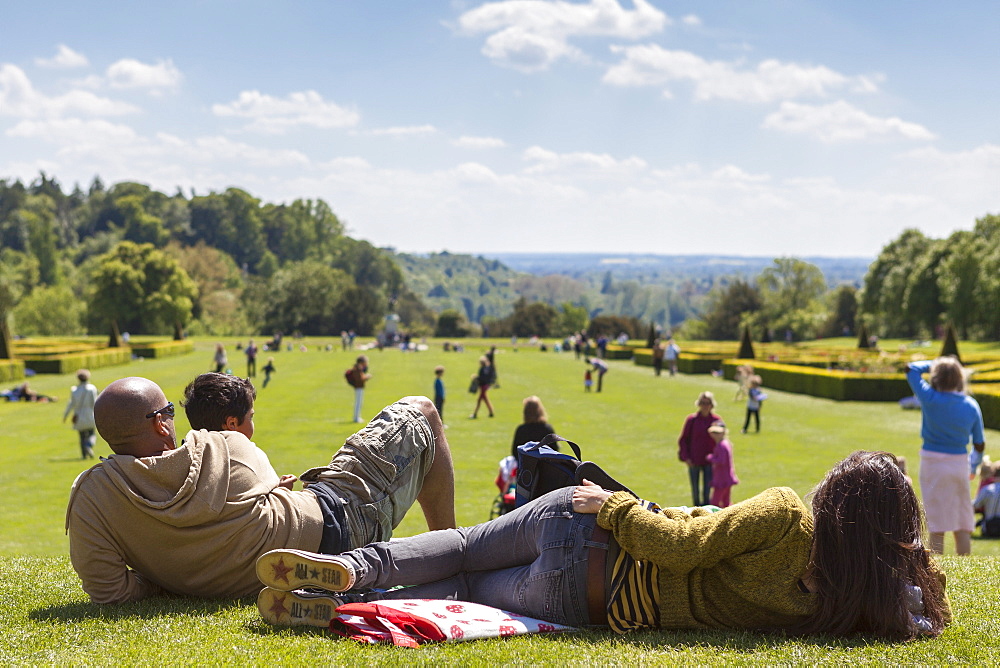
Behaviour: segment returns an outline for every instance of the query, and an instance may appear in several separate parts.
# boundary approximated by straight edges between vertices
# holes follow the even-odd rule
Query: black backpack
[[[981,537],[1000,538],[1000,516],[993,516],[983,522],[981,530]]]
[[[614,479],[596,464],[588,461],[582,461],[580,446],[555,434],[548,434],[540,441],[533,441],[517,446],[518,469],[515,507],[519,507],[551,491],[564,487],[578,485],[585,479],[597,484],[610,491],[627,491],[634,495],[629,489]],[[560,441],[568,443],[576,457],[557,451],[550,445]]]

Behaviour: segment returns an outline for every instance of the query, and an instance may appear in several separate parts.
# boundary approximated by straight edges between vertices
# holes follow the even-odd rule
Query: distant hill
[[[557,274],[585,280],[596,274],[602,276],[609,272],[617,280],[635,280],[642,284],[690,280],[700,283],[707,279],[711,281],[719,277],[736,275],[751,279],[773,262],[773,257],[753,256],[685,255],[571,253],[494,253],[489,255],[513,270],[538,275]],[[844,282],[860,287],[873,258],[857,257],[841,257],[837,258],[813,256],[798,258],[819,267],[831,288]]]
[[[396,254],[394,259],[403,272],[408,287],[436,312],[446,309],[456,309],[471,322],[481,322],[484,317],[505,317],[519,297],[546,302],[557,307],[566,302],[586,307],[591,316],[608,313],[632,316],[666,326],[676,326],[687,318],[698,315],[704,297],[719,280],[734,276],[752,279],[774,260],[769,257],[762,257],[573,253],[556,254],[536,253],[498,253],[488,257],[441,252],[426,255]],[[843,282],[860,286],[871,260],[866,258],[834,258],[812,257],[803,259],[818,266],[824,274],[831,288]]]

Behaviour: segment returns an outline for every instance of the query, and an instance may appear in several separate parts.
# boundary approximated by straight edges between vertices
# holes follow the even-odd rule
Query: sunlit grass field
[[[752,634],[642,632],[622,639],[606,633],[471,643],[415,650],[364,648],[311,631],[274,630],[260,622],[252,601],[207,601],[167,598],[103,608],[90,605],[69,565],[63,521],[71,481],[89,464],[80,460],[75,431],[61,421],[73,376],[35,376],[32,387],[60,398],[55,404],[0,403],[0,481],[5,492],[0,519],[0,662],[7,664],[103,664],[428,663],[496,664],[633,663],[894,663],[992,662],[984,652],[997,634],[1000,541],[973,540],[973,559],[944,559],[956,620],[943,639],[898,647],[854,641],[788,640]],[[428,352],[368,351],[373,377],[365,393],[365,417],[403,395],[432,393],[435,365],[444,364],[447,393],[444,416],[455,462],[459,523],[470,524],[486,520],[497,491],[493,484],[499,460],[509,452],[514,428],[520,423],[522,398],[539,394],[558,433],[580,444],[585,458],[597,461],[641,495],[665,505],[690,504],[686,469],[677,459],[677,435],[699,392],[711,389],[720,401],[718,411],[729,423],[740,484],[733,489],[734,502],[774,485],[789,485],[804,496],[834,462],[856,449],[885,449],[908,458],[915,483],[919,444],[919,412],[902,411],[893,403],[842,403],[768,390],[760,434],[740,435],[744,404],[733,400],[735,384],[709,376],[654,377],[652,369],[613,360],[601,394],[583,392],[584,362],[567,353],[541,352],[533,347],[500,342],[497,358],[500,387],[490,391],[497,417],[469,419],[475,397],[466,390],[487,342],[465,341],[465,352],[444,352],[440,341],[431,341]],[[267,451],[278,473],[297,473],[326,462],[355,426],[352,422],[353,391],[342,376],[359,351],[341,351],[339,339],[306,339],[275,355],[277,371],[267,389],[258,370],[255,442]],[[198,373],[209,370],[215,340],[202,339],[192,355],[95,370],[92,380],[100,389],[119,376],[142,375],[158,382],[171,400],[179,405],[184,385]],[[396,535],[409,535],[425,529],[419,510],[408,515]],[[245,363],[233,340],[225,340],[233,373],[245,374]],[[179,436],[188,429],[182,411],[176,419]],[[999,442],[994,431],[987,433],[987,452]],[[108,446],[99,440],[97,454],[108,455]],[[257,367],[262,369],[270,353],[263,353]]]

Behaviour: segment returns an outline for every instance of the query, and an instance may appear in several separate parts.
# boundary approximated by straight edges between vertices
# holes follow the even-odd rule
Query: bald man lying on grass
[[[176,443],[173,406],[156,383],[136,376],[115,381],[100,394],[95,405],[96,427],[115,454],[79,475],[72,487],[66,521],[72,564],[92,602],[117,604],[164,592],[203,597],[243,597],[261,589],[253,567],[258,556],[278,547],[334,554],[387,539],[414,501],[419,502],[429,529],[455,528],[454,477],[450,452],[434,403],[423,397],[407,397],[386,408],[364,428],[350,437],[328,464],[300,475],[306,486],[302,491],[291,490],[293,476],[278,477],[264,452],[251,442],[254,390],[251,382],[223,374],[202,374],[186,389],[188,415],[196,417],[180,448]],[[214,415],[223,417],[218,424],[195,424]],[[226,418],[233,409],[244,411],[235,422]],[[205,403],[219,403],[221,411]]]

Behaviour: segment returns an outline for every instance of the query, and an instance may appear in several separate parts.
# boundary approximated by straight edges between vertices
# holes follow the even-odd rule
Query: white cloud
[[[480,149],[501,148],[505,147],[506,143],[502,139],[491,137],[469,136],[463,136],[451,142],[454,146],[462,148]]]
[[[928,220],[911,224],[931,235],[945,236],[957,226],[971,227],[973,219],[988,213],[1000,213],[996,195],[1000,176],[1000,144],[984,144],[967,150],[949,152],[930,146],[904,152],[896,156],[896,168],[887,172],[884,187],[926,195],[932,198],[933,204],[921,217]]]
[[[922,125],[904,121],[897,117],[879,118],[866,113],[841,100],[831,104],[820,106],[806,105],[787,101],[782,103],[779,110],[770,114],[764,119],[762,127],[789,133],[812,135],[824,142],[855,141],[882,137],[921,140],[934,139],[934,135]]]
[[[170,59],[166,60],[161,60],[154,64],[146,64],[134,59],[125,58],[115,62],[107,68],[105,75],[110,85],[115,88],[145,88],[155,90],[159,90],[176,88],[183,79],[182,75]]]
[[[652,6],[647,0],[633,0],[633,9],[626,9],[616,0],[592,0],[586,3],[573,3],[560,0],[504,0],[485,4],[461,14],[458,25],[463,33],[472,35],[490,33],[481,52],[496,63],[526,72],[543,70],[561,58],[580,59],[584,57],[581,51],[567,42],[570,38],[578,36],[607,36],[626,39],[637,39],[661,31],[670,21],[666,14]]]
[[[689,14],[684,16],[681,20],[683,24],[689,26],[693,27],[697,27],[702,25],[702,21],[698,16],[693,14]]]
[[[600,154],[585,152],[558,153],[538,146],[534,146],[525,150],[522,158],[532,164],[524,171],[529,174],[547,173],[552,174],[560,173],[580,176],[586,173],[595,174],[605,177],[615,174],[624,175],[633,174],[646,168],[647,164],[643,159],[634,156],[621,160],[607,154]]]
[[[35,62],[39,67],[54,68],[74,68],[87,66],[89,62],[85,56],[75,51],[63,44],[59,44],[55,55],[51,58],[36,58]]]
[[[463,163],[452,170],[459,183],[466,184],[478,184],[495,186],[501,182],[501,178],[490,168],[478,163]]]
[[[413,136],[435,134],[438,130],[432,125],[426,124],[415,126],[399,126],[384,128],[379,128],[371,130],[369,134],[376,136]]]
[[[83,88],[95,90],[104,87],[105,83],[105,79],[98,75],[92,74],[72,81],[72,86],[79,88]]]
[[[99,119],[87,120],[76,118],[36,120],[23,120],[6,131],[6,136],[31,139],[64,147],[117,147],[135,142],[138,137],[131,127]]]
[[[40,168],[66,182],[86,182],[97,173],[107,182],[138,178],[165,192],[196,186],[200,192],[237,185],[270,202],[320,197],[331,203],[356,236],[410,251],[448,250],[483,253],[484,230],[503,230],[492,237],[490,250],[514,250],[527,241],[567,251],[593,251],[595,237],[607,252],[649,251],[679,253],[715,252],[772,255],[813,253],[822,239],[822,253],[830,255],[871,254],[897,233],[900,218],[934,236],[944,236],[957,226],[971,227],[973,218],[995,209],[996,182],[1000,182],[1000,146],[988,145],[955,154],[927,148],[898,155],[895,170],[853,189],[834,177],[780,178],[731,161],[713,165],[690,163],[651,165],[639,158],[584,151],[561,153],[536,145],[523,152],[524,166],[511,172],[479,160],[431,171],[380,167],[358,156],[343,156],[321,163],[296,150],[274,150],[215,136],[139,135],[129,127],[100,120],[55,119],[50,121],[22,121],[7,133],[37,144],[31,165],[0,162],[0,173],[37,174]],[[56,160],[43,149],[54,145]]]
[[[133,113],[139,110],[132,105],[98,96],[88,91],[73,90],[59,96],[48,96],[36,90],[27,76],[20,68],[9,64],[0,64],[0,114],[21,118],[53,118],[76,114],[82,114],[90,116],[112,116]]]
[[[309,165],[311,160],[300,151],[285,149],[268,149],[240,142],[235,142],[225,137],[217,136],[198,137],[192,141],[181,141],[176,145],[179,152],[188,155],[202,163],[208,164],[220,161],[227,161],[233,163],[244,163],[265,168],[298,167]],[[168,145],[163,136],[159,136],[160,141],[164,146]]]
[[[694,99],[703,100],[719,99],[749,102],[766,102],[806,96],[825,97],[835,90],[850,87],[856,91],[871,92],[877,89],[875,77],[849,77],[826,67],[786,63],[771,59],[760,62],[755,68],[745,68],[741,62],[709,61],[691,52],[667,50],[657,45],[611,46],[612,52],[623,56],[621,61],[607,70],[603,78],[604,83],[619,86],[665,86],[671,83],[685,81],[694,85]],[[670,89],[665,89],[665,95],[671,96]]]
[[[345,128],[357,125],[360,120],[360,113],[327,101],[318,93],[312,90],[291,93],[287,98],[282,99],[263,94],[255,90],[241,92],[237,100],[224,105],[216,104],[211,107],[215,115],[223,117],[235,117],[252,119],[247,129],[269,133],[282,133],[297,126],[304,126],[325,129]]]
[[[483,54],[492,60],[504,65],[527,73],[544,70],[561,58],[576,60],[584,59],[582,51],[568,44],[564,38],[530,32],[520,27],[514,26],[489,36],[482,50]]]
[[[720,181],[726,181],[732,183],[740,182],[753,183],[767,182],[771,179],[770,175],[762,174],[752,174],[735,165],[730,164],[722,167],[716,170],[712,173],[712,177]]]
[[[162,168],[174,168],[178,173],[191,172],[184,180],[204,188],[195,175],[205,169],[226,166],[229,170],[253,167],[265,169],[298,168],[311,164],[309,158],[297,150],[264,148],[218,136],[204,136],[187,139],[166,133],[157,133],[151,137],[139,135],[131,126],[100,120],[71,119],[26,120],[5,131],[7,136],[54,145],[58,156],[64,161],[98,166],[103,178],[105,169],[112,173],[130,170],[133,174],[124,178],[135,178],[135,174],[155,173]]]

